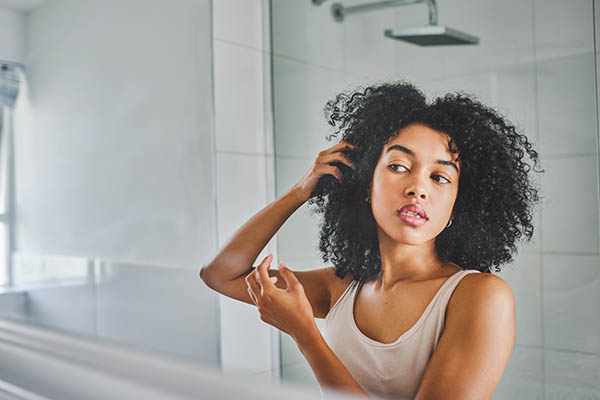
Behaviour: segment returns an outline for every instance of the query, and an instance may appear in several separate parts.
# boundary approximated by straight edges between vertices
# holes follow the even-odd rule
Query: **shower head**
[[[422,27],[397,29],[385,29],[384,36],[412,43],[421,46],[452,45],[463,45],[478,44],[479,40],[477,37],[448,27],[436,25],[431,25]]]
[[[340,3],[334,3],[331,7],[331,12],[335,21],[339,22],[343,22],[347,15],[394,6],[398,6],[422,3],[426,3],[428,7],[429,21],[429,25],[422,27],[398,29],[386,29],[383,34],[388,37],[409,42],[420,46],[453,45],[478,44],[479,40],[478,37],[443,26],[437,26],[438,16],[436,0],[384,0],[376,2],[351,6],[345,6]],[[323,0],[313,0],[313,4],[320,4]]]

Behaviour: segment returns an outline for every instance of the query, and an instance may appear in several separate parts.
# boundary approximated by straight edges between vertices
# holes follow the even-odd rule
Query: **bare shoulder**
[[[498,276],[490,273],[472,273],[464,276],[456,287],[448,303],[447,311],[447,315],[451,314],[455,315],[469,311],[473,312],[484,311],[486,309],[491,312],[497,309],[515,308],[515,303],[514,294],[511,287],[505,280]]]
[[[438,398],[487,399],[491,397],[501,378],[514,347],[516,328],[514,295],[510,287],[501,277],[487,273],[472,273],[464,276],[455,289],[448,304],[444,330],[421,381],[415,400]]]

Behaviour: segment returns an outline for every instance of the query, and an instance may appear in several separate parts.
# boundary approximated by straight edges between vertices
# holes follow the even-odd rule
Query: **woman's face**
[[[433,239],[444,230],[452,216],[452,211],[457,197],[460,167],[460,163],[456,159],[459,153],[451,153],[448,148],[449,136],[445,133],[434,130],[423,124],[415,123],[404,128],[384,146],[370,185],[370,195],[372,212],[378,225],[379,234],[385,234],[394,241],[409,244],[421,244]],[[410,204],[419,204],[426,213],[427,219],[417,219],[415,225],[411,221],[418,217],[401,217],[399,209]]]

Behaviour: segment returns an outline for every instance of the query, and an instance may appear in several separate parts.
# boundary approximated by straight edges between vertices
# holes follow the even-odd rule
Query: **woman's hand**
[[[245,278],[250,296],[257,307],[263,321],[290,335],[295,339],[310,333],[312,329],[318,329],[314,320],[313,310],[301,284],[290,270],[280,262],[279,272],[287,284],[287,289],[280,289],[275,286],[278,277],[269,277],[268,270],[273,257],[270,253],[254,271]]]
[[[342,175],[340,170],[335,165],[329,164],[335,162],[340,162],[354,168],[354,165],[342,151],[349,149],[355,149],[355,146],[347,142],[343,141],[328,149],[321,151],[312,166],[296,185],[293,187],[305,201],[309,200],[314,194],[314,190],[321,176],[326,174],[330,174],[334,176],[341,182]]]

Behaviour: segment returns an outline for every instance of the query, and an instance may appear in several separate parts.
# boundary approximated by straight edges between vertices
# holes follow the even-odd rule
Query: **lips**
[[[415,204],[411,204],[401,208],[398,212],[399,214],[403,212],[409,212],[407,211],[413,212],[417,214],[426,220],[428,220],[427,214],[426,213],[422,206]]]

